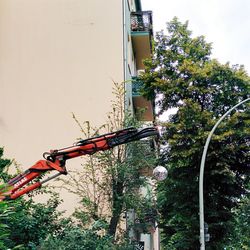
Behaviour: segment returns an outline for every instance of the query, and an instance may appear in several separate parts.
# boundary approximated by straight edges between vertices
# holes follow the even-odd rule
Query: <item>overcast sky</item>
[[[230,62],[232,64],[243,64],[249,75],[250,75],[250,0],[173,0],[141,0],[143,10],[153,10],[153,20],[154,32],[165,30],[166,22],[170,21],[175,16],[177,16],[181,22],[189,21],[189,28],[193,33],[194,36],[204,35],[207,42],[212,43],[213,51],[212,57],[217,59],[222,63]]]

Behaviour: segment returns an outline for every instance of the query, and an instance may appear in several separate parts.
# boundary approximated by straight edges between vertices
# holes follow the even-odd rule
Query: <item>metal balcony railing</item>
[[[132,12],[131,15],[131,31],[134,32],[149,32],[151,36],[152,34],[153,36],[152,19],[152,12],[150,11],[144,11],[140,12]]]

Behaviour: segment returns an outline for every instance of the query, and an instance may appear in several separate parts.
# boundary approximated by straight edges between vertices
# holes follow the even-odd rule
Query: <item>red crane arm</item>
[[[68,174],[65,165],[67,160],[84,155],[89,154],[87,155],[93,154],[99,151],[107,150],[116,146],[145,138],[151,136],[159,136],[159,131],[157,127],[151,127],[138,130],[140,129],[133,128],[129,128],[110,133],[80,141],[76,142],[73,146],[57,150],[51,150],[48,154],[47,152],[43,154],[45,160],[41,160],[36,163],[27,170],[8,181],[8,182],[4,187],[0,189],[0,200],[15,199],[39,187],[46,182],[62,174]],[[44,180],[40,180],[41,175],[47,172],[53,171],[54,170],[59,171],[54,175]],[[38,178],[39,180],[29,185],[25,185]]]

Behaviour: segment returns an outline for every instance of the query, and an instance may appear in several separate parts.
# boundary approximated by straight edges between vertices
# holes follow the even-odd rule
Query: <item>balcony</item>
[[[132,12],[131,15],[131,34],[134,53],[135,54],[136,62],[137,69],[144,69],[143,60],[151,57],[152,48],[152,44],[151,42],[153,37],[152,20],[152,12],[150,11],[144,11],[140,12]]]
[[[140,82],[137,77],[134,77],[132,80],[132,92],[133,106],[138,120],[143,121],[152,121],[154,120],[154,116],[153,107],[152,101],[147,100],[146,98],[142,96],[141,91],[143,84],[143,82]]]

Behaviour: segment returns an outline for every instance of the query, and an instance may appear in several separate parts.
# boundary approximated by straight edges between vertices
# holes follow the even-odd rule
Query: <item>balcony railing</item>
[[[151,36],[152,34],[153,36],[152,21],[152,12],[150,11],[144,11],[140,12],[132,12],[131,15],[131,31],[134,32],[149,32]]]
[[[132,96],[141,96],[141,90],[143,86],[143,82],[139,81],[137,77],[133,77],[132,80]]]
[[[138,79],[137,77],[133,77],[132,80],[132,90],[133,104],[137,118],[142,121],[153,121],[154,119],[154,113],[153,109],[154,109],[152,101],[148,100],[144,97],[143,98],[142,92],[143,86],[143,82],[139,80]]]
[[[145,67],[143,63],[144,60],[151,57],[152,51],[153,30],[152,19],[152,12],[150,11],[142,11],[140,12],[132,12],[131,15],[131,33],[133,49],[135,56],[137,69],[144,69]]]

